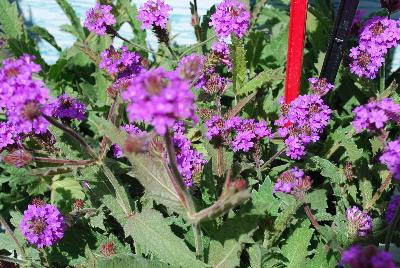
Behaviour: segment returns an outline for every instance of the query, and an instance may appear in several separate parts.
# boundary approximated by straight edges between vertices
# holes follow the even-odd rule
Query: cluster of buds
[[[103,256],[107,258],[111,257],[116,254],[116,248],[114,243],[112,242],[108,242],[106,243],[101,245],[100,251]]]
[[[304,171],[295,167],[283,173],[279,176],[277,181],[274,187],[274,192],[281,192],[293,195],[297,200],[303,200],[305,195],[307,191],[311,189],[312,184],[312,180],[309,176],[305,176]]]

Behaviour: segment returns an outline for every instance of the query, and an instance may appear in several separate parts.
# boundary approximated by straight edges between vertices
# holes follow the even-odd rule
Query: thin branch
[[[44,114],[42,116],[50,123],[58,128],[62,130],[68,135],[78,141],[86,150],[91,157],[97,160],[98,158],[97,154],[89,144],[75,131],[71,128],[60,123],[58,121],[51,117]]]
[[[308,204],[304,203],[303,206],[307,216],[309,219],[311,223],[316,230],[318,230],[319,225],[314,217]]]
[[[74,165],[87,165],[95,163],[95,160],[75,160],[59,159],[49,158],[39,157],[35,157],[32,159],[36,162],[49,163],[55,164]]]
[[[279,157],[286,149],[286,146],[283,147],[283,148],[276,153],[266,162],[261,166],[260,170],[263,171],[264,171],[269,168],[269,167],[275,159]]]
[[[116,110],[118,106],[119,102],[119,93],[115,98],[110,109],[108,114],[107,119],[109,122],[113,123],[113,117]],[[109,138],[105,135],[102,140],[100,145],[99,156],[100,159],[104,159],[107,145],[108,141],[109,143]]]
[[[392,178],[392,176],[390,173],[385,179],[380,187],[369,202],[367,204],[365,208],[366,211],[368,212],[380,198],[383,193],[390,183]]]
[[[199,47],[211,41],[216,38],[216,35],[214,35],[212,36],[206,40],[202,42],[198,43],[195,45],[189,48],[182,53],[179,58],[180,59],[182,58],[189,53],[195,50]]]
[[[3,226],[6,231],[14,241],[20,252],[24,260],[26,260],[26,253],[24,249],[16,237],[14,233],[2,215],[0,213],[0,222],[2,226]]]

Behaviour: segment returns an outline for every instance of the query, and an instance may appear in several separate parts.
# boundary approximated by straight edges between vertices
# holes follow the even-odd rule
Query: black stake
[[[359,0],[341,0],[330,39],[326,55],[324,61],[320,76],[320,78],[326,78],[328,82],[333,84],[335,80],[343,55],[344,50],[348,41],[349,35],[359,2]]]

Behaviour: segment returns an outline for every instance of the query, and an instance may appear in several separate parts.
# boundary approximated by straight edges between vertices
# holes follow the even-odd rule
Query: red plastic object
[[[300,88],[300,83],[302,67],[303,52],[304,46],[305,31],[307,12],[307,0],[292,0],[290,10],[290,20],[288,41],[287,62],[286,70],[285,93],[285,102],[289,103],[295,99],[296,99],[299,94]]]

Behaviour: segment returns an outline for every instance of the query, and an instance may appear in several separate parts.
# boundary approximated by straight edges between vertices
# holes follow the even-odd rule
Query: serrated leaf
[[[290,235],[285,244],[282,248],[282,254],[290,261],[286,265],[286,267],[291,268],[305,267],[306,258],[309,254],[308,247],[310,245],[310,241],[313,234],[314,230],[304,226],[298,228]]]
[[[383,149],[383,145],[384,146],[382,142],[378,137],[374,137],[370,139],[369,140],[371,145],[373,156],[374,156]]]
[[[100,211],[98,214],[90,217],[90,225],[95,228],[99,228],[101,230],[106,231],[106,228],[104,224],[104,221],[106,218],[103,211]]]
[[[119,0],[124,8],[125,8],[127,14],[129,18],[129,22],[131,26],[134,36],[134,40],[139,44],[145,47],[147,46],[146,41],[146,31],[141,30],[141,26],[140,23],[137,18],[138,13],[137,8],[135,4],[131,5],[130,0]],[[146,52],[142,51],[142,53],[148,53]]]
[[[334,268],[336,265],[335,259],[332,256],[327,247],[323,243],[319,243],[316,250],[314,257],[309,261],[308,260],[307,267],[310,268]]]
[[[146,254],[152,253],[155,256],[161,260],[166,262],[173,266],[190,267],[205,267],[205,264],[196,259],[194,252],[190,251],[182,240],[176,236],[174,234],[169,227],[168,222],[158,211],[152,210],[145,210],[130,217],[124,227],[124,229],[126,236],[131,236],[135,241],[135,243],[139,244],[142,251]]]
[[[366,208],[367,205],[372,198],[373,191],[373,187],[371,182],[366,178],[361,178],[359,182],[359,188],[361,195],[362,198],[363,208]]]
[[[305,196],[305,202],[309,203],[312,210],[316,210],[318,212],[313,216],[315,216],[317,220],[321,220],[318,215],[327,216],[326,210],[328,207],[326,190],[324,189],[316,189],[309,193]]]
[[[306,161],[312,164],[310,168],[313,170],[319,170],[321,171],[321,175],[325,177],[330,179],[334,183],[343,183],[347,181],[347,180],[343,172],[344,171],[338,168],[338,167],[328,160],[322,158],[318,156],[313,156]]]
[[[345,149],[350,161],[354,163],[362,157],[363,157],[363,150],[359,149],[356,144],[353,138],[352,138],[354,131],[353,127],[349,125],[349,127],[344,129],[340,127],[334,132],[332,136],[335,141],[345,148]]]
[[[269,69],[265,70],[257,75],[256,77],[249,81],[242,87],[238,89],[237,93],[238,95],[247,94],[254,91],[258,88],[262,87],[262,86],[275,80],[280,80],[284,79],[284,77],[282,73],[283,69],[283,67],[279,67],[281,68],[273,69]]]
[[[254,207],[257,213],[262,214],[266,212],[272,216],[277,216],[279,208],[280,203],[279,200],[274,197],[273,192],[273,184],[269,177],[267,177],[259,188],[258,191],[253,190],[251,199]]]
[[[11,252],[14,250],[17,250],[18,248],[14,241],[11,237],[10,235],[4,233],[0,233],[0,250],[4,250],[3,249],[8,251]]]
[[[131,267],[135,267],[140,268],[138,267],[155,268],[166,268],[171,267],[165,263],[156,260],[152,260],[146,259],[142,257],[133,255],[119,255],[111,258],[106,258],[100,259],[98,260],[96,265],[91,267],[96,268],[112,268]]]
[[[56,204],[58,208],[63,208],[68,212],[71,208],[73,200],[78,199],[85,199],[85,194],[82,187],[79,182],[75,179],[70,177],[60,178],[57,175],[51,186],[51,203]]]
[[[0,0],[0,25],[2,30],[6,35],[8,38],[12,38],[19,39],[22,37],[23,33],[23,23],[21,18],[19,15],[16,2],[11,3],[7,0]]]
[[[48,32],[48,30],[39,26],[35,25],[27,29],[29,32],[34,34],[38,36],[47,42],[59,51],[63,50],[58,46],[58,45],[54,37],[51,33]]]
[[[233,43],[232,47],[231,54],[233,65],[232,77],[233,79],[233,91],[236,95],[237,94],[237,90],[242,87],[246,78],[247,73],[246,64],[246,52],[242,41],[236,37],[232,36],[232,43]]]
[[[70,21],[78,37],[82,40],[86,39],[85,38],[85,35],[79,19],[71,5],[65,0],[56,0],[57,3],[64,12]]]

